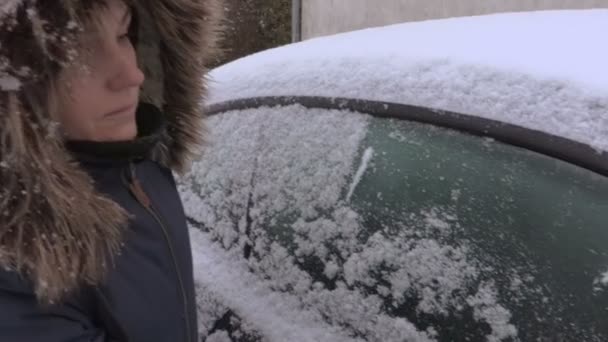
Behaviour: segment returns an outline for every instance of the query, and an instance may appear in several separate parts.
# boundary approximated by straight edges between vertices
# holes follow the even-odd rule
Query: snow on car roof
[[[458,112],[501,121],[575,140],[608,152],[608,45],[600,40],[608,29],[608,9],[512,13],[408,23],[364,30],[315,39],[255,54],[215,69],[211,74],[212,85],[208,103],[212,104],[242,98],[265,96],[316,96],[353,98],[402,103]]]

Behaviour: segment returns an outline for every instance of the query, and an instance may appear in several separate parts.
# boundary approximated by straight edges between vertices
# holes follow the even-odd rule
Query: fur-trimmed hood
[[[73,38],[78,34],[87,12],[97,0],[2,0],[0,4],[0,267],[17,271],[31,280],[38,297],[42,302],[51,303],[62,299],[65,294],[84,284],[95,285],[101,280],[111,259],[120,249],[122,232],[127,222],[127,215],[117,204],[95,191],[90,178],[71,158],[47,111],[39,110],[42,96],[34,91],[33,85],[41,83],[74,60]],[[184,170],[203,138],[201,104],[205,91],[204,77],[206,64],[214,54],[218,20],[221,8],[217,0],[127,0],[137,14],[137,49],[139,64],[147,77],[142,90],[142,100],[156,104],[167,116],[168,133],[152,154],[158,162],[179,172]]]

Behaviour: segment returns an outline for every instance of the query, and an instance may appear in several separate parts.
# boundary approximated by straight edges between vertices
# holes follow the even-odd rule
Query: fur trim
[[[140,47],[159,51],[161,68],[157,68],[153,63],[159,63],[156,59],[146,60],[147,54],[141,54],[144,58],[141,64],[151,77],[149,84],[153,84],[153,77],[157,84],[157,89],[165,89],[162,96],[155,95],[154,89],[144,89],[144,99],[163,99],[162,108],[165,113],[170,113],[168,120],[168,137],[156,153],[158,160],[164,164],[179,172],[184,172],[203,141],[204,126],[203,128],[201,100],[207,95],[204,80],[207,70],[205,66],[216,56],[219,21],[221,17],[221,8],[218,2],[194,0],[157,0],[152,7],[150,1],[139,1],[138,12],[150,16],[149,20],[143,20],[144,23],[155,23],[155,26],[140,25]],[[160,36],[160,45],[146,38]],[[152,75],[154,69],[172,77],[163,77],[163,75]]]
[[[31,280],[40,301],[47,304],[59,301],[68,293],[85,284],[94,285],[101,281],[109,264],[120,249],[122,232],[127,223],[127,213],[118,205],[95,191],[90,177],[73,162],[47,112],[36,93],[34,85],[50,78],[74,59],[72,39],[76,35],[84,13],[96,0],[12,0],[15,5],[0,6],[0,266],[14,270]],[[184,171],[203,139],[202,113],[200,104],[205,94],[205,62],[214,55],[220,7],[218,0],[127,0],[137,11],[139,19],[138,59],[147,79],[142,91],[142,100],[153,100],[168,116],[168,133],[154,153],[154,158],[160,163],[177,171]],[[15,54],[16,49],[28,50],[20,56]]]

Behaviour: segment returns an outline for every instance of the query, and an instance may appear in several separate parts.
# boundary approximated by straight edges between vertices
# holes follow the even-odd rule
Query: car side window
[[[376,117],[346,110],[311,109],[294,105],[226,112],[212,117],[209,122],[212,133],[210,147],[180,184],[189,217],[206,230],[226,249],[238,252],[266,285],[297,298],[298,304],[346,332],[380,340],[401,339],[405,335],[422,340],[451,341],[455,335],[471,341],[500,340],[569,340],[600,341],[608,334],[604,314],[608,302],[608,178],[566,162],[494,140],[428,124]],[[410,324],[407,329],[390,330],[404,322]]]

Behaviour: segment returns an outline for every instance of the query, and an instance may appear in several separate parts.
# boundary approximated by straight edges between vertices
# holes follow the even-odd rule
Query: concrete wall
[[[302,0],[302,25],[301,29],[302,39],[306,39],[331,34],[369,27],[379,26],[409,21],[414,21],[439,18],[473,15],[502,12],[550,9],[577,9],[603,7],[608,9],[608,0]]]

